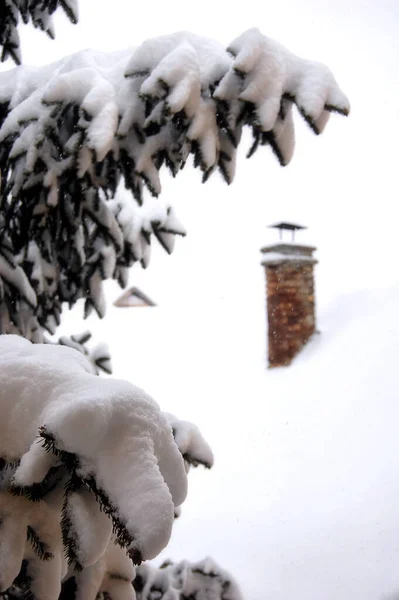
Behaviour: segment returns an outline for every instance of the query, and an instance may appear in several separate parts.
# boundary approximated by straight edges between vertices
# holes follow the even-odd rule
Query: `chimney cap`
[[[282,222],[267,226],[270,228],[276,228],[282,230],[286,230],[295,231],[300,230],[307,229],[307,227],[300,225],[292,223],[285,222]]]

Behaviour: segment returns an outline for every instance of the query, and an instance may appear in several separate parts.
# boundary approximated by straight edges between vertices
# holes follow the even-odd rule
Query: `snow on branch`
[[[230,574],[219,566],[213,559],[207,558],[196,563],[185,561],[174,563],[166,561],[159,569],[149,564],[144,564],[136,569],[136,576],[133,582],[137,600],[151,600],[155,598],[171,600],[183,600],[191,598],[219,600],[242,600],[242,595],[238,585]]]
[[[17,29],[20,23],[20,18],[26,24],[31,22],[33,26],[45,32],[52,40],[55,36],[52,15],[60,6],[73,24],[76,23],[78,18],[78,9],[77,0],[3,0],[1,9],[0,30],[0,42],[1,62],[6,61],[9,57],[17,64],[21,64],[21,55],[19,34]]]
[[[61,336],[58,340],[58,344],[72,348],[82,353],[91,363],[96,374],[100,374],[101,371],[107,374],[112,374],[112,367],[110,351],[107,345],[103,343],[97,344],[94,348],[90,349],[87,345],[92,336],[91,332],[86,331],[82,333],[69,336]],[[55,343],[45,337],[44,343]]]
[[[190,422],[181,420],[169,413],[163,413],[172,428],[174,439],[186,463],[186,470],[188,471],[190,466],[196,467],[201,465],[209,469],[213,466],[214,460],[213,454],[211,448],[203,437],[198,427],[194,424]]]
[[[127,382],[96,377],[92,366],[80,351],[62,345],[33,344],[18,336],[1,335],[0,341],[0,515],[0,595],[10,600],[27,596],[39,600],[112,598],[116,600],[136,600],[132,582],[135,577],[134,565],[156,556],[166,545],[169,539],[176,509],[184,500],[187,488],[186,471],[183,458],[189,452],[192,464],[212,464],[212,452],[196,427],[171,415],[161,413],[156,403],[141,390]],[[224,594],[236,589],[230,577],[210,561],[195,565],[178,565],[168,571],[173,588],[181,579],[184,566],[184,589],[194,591],[198,585],[207,587],[209,576],[223,593],[219,600],[237,600],[240,596]],[[86,343],[88,333],[74,337],[77,345]]]
[[[101,318],[105,313],[105,301],[102,288],[102,281],[113,277],[123,288],[127,285],[128,268],[138,261],[144,267],[148,266],[151,254],[151,240],[153,235],[169,254],[173,251],[176,235],[184,236],[186,232],[176,215],[174,209],[162,200],[146,197],[140,206],[121,185],[114,198],[108,201],[101,192],[87,191],[85,199],[79,204],[80,199],[67,192],[57,206],[50,209],[46,205],[29,201],[22,193],[13,200],[4,202],[0,214],[0,333],[16,333],[36,342],[45,342],[45,332],[54,334],[61,317],[62,303],[68,303],[70,307],[80,298],[85,299],[85,317],[94,309]],[[110,371],[110,365],[105,354],[99,349],[101,356],[91,356],[101,370]]]
[[[186,473],[182,456],[173,438],[171,427],[155,402],[141,390],[125,381],[101,379],[94,375],[92,366],[80,352],[62,345],[34,344],[18,336],[1,335],[0,340],[0,528],[0,593],[5,592],[19,576],[24,561],[28,561],[29,568],[25,583],[36,598],[57,598],[68,566],[63,559],[64,553],[71,568],[81,575],[78,581],[80,586],[101,584],[107,573],[117,574],[123,563],[120,552],[117,559],[110,543],[119,545],[135,564],[154,557],[165,547],[169,539],[174,519],[174,509],[184,501],[187,489]],[[93,595],[82,593],[82,598],[96,598],[99,587]],[[43,594],[42,586],[48,586],[49,594]],[[86,567],[98,574],[93,579]]]
[[[217,169],[229,184],[234,178],[237,149],[244,125],[250,129],[253,139],[250,155],[261,145],[270,147],[282,166],[288,164],[294,152],[294,132],[293,109],[294,105],[315,133],[322,133],[331,112],[348,115],[350,104],[325,65],[297,57],[256,29],[251,29],[231,43],[227,50],[214,41],[185,32],[148,40],[136,49],[109,54],[86,50],[42,68],[22,66],[0,74],[0,332],[21,334],[34,341],[42,341],[44,329],[53,333],[59,321],[63,301],[71,306],[80,298],[85,298],[85,315],[94,309],[101,317],[105,310],[101,281],[112,277],[125,286],[128,268],[137,260],[145,267],[149,263],[151,236],[155,236],[168,253],[172,252],[176,235],[184,235],[185,231],[171,207],[142,193],[145,186],[155,198],[161,193],[160,171],[164,165],[175,175],[184,167],[190,154],[194,156],[194,166],[202,171],[204,182]]]
[[[292,110],[294,103],[315,133],[321,133],[331,112],[349,114],[349,104],[329,69],[322,64],[300,58],[255,29],[251,29],[231,43],[226,52],[217,42],[185,32],[148,40],[136,49],[107,55],[86,50],[49,66],[40,68],[24,67],[1,74],[0,102],[3,114],[0,132],[0,140],[4,148],[1,163],[9,178],[8,191],[14,194],[37,185],[45,186],[44,201],[52,206],[58,202],[65,179],[75,179],[91,187],[113,193],[121,171],[136,199],[141,202],[143,182],[157,196],[161,190],[159,170],[165,163],[174,175],[184,166],[191,152],[205,179],[217,168],[229,183],[234,177],[236,150],[243,126],[248,125],[252,131],[255,144],[270,145],[282,165],[288,164],[292,156],[294,145]]]

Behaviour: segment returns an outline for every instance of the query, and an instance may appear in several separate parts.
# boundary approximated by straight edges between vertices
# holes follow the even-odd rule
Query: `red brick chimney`
[[[269,367],[288,366],[316,330],[314,284],[314,266],[318,261],[313,257],[314,247],[294,243],[295,231],[304,227],[288,223],[279,223],[272,226],[280,229],[280,241],[284,230],[292,230],[292,242],[282,242],[262,248],[263,259],[262,264],[265,268],[267,287],[268,350],[268,359]]]

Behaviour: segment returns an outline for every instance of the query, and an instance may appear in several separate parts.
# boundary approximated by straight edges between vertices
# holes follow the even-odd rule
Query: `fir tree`
[[[88,50],[43,68],[19,66],[0,75],[0,333],[15,333],[34,342],[46,342],[46,332],[55,333],[64,303],[73,306],[78,299],[84,299],[86,316],[94,309],[100,317],[105,313],[102,282],[110,277],[125,285],[128,270],[136,261],[147,267],[153,235],[170,254],[176,236],[186,234],[172,207],[162,202],[160,173],[165,165],[175,177],[192,155],[205,183],[216,170],[230,184],[234,177],[236,153],[244,126],[250,129],[253,140],[248,157],[260,146],[269,146],[283,167],[291,160],[294,148],[294,107],[317,135],[322,132],[332,112],[348,115],[350,105],[326,66],[299,58],[254,28],[233,41],[226,50],[214,41],[183,32],[146,41],[138,49],[109,55]],[[196,427],[162,412],[135,386],[94,376],[99,369],[110,371],[109,356],[102,348],[89,353],[86,345],[89,334],[60,339],[61,346],[33,345],[17,338],[1,338],[0,503],[0,591],[10,600],[24,593],[36,600],[152,599],[175,600],[199,599],[238,600],[240,593],[231,577],[210,560],[194,565],[185,562],[155,570],[144,564],[135,575],[134,567],[164,548],[185,493],[185,475],[192,465],[212,466],[213,455]],[[51,14],[61,6],[73,22],[77,17],[76,0],[5,0],[0,26],[2,57],[21,62],[17,29],[20,17],[53,36]],[[40,403],[25,404],[26,426],[17,418],[15,397],[31,397],[32,386],[41,386]],[[128,423],[130,428],[127,442],[117,428]],[[99,433],[97,443],[85,431],[97,428]],[[113,442],[114,462],[105,444]],[[146,487],[152,491],[143,505]],[[12,429],[18,420],[20,431]],[[23,372],[24,378],[10,376]]]
[[[116,600],[136,598],[132,583],[135,577],[134,566],[154,557],[167,545],[173,524],[187,491],[186,476],[191,466],[203,465],[210,469],[213,463],[212,451],[195,425],[163,413],[148,395],[128,382],[98,377],[89,361],[79,352],[66,346],[31,343],[19,336],[0,337],[0,557],[0,592],[14,598],[22,588],[37,600],[65,598],[94,600],[101,592]]]
[[[323,130],[332,111],[347,115],[350,106],[327,67],[295,56],[279,44],[254,29],[234,40],[226,50],[217,43],[188,33],[181,33],[146,41],[139,48],[110,55],[85,51],[46,67],[20,67],[0,74],[0,332],[20,334],[36,342],[43,342],[45,330],[54,333],[59,322],[63,303],[73,304],[84,297],[86,317],[93,309],[102,317],[105,311],[101,282],[112,277],[125,286],[128,269],[136,262],[148,266],[151,240],[153,234],[169,254],[173,250],[174,236],[186,234],[173,209],[143,193],[145,187],[154,198],[161,193],[160,173],[164,165],[176,176],[184,167],[190,154],[194,155],[194,166],[202,171],[204,182],[218,169],[228,184],[234,178],[236,153],[244,126],[251,130],[253,141],[249,156],[260,146],[270,146],[282,166],[291,160],[294,149],[294,105],[316,134]]]
[[[1,61],[3,62],[10,58],[17,64],[21,64],[21,53],[18,26],[22,20],[23,24],[32,23],[34,27],[42,30],[52,39],[54,39],[54,30],[52,16],[57,9],[61,7],[72,23],[77,23],[78,15],[78,11],[77,0],[5,0],[1,3],[0,10],[0,43]]]

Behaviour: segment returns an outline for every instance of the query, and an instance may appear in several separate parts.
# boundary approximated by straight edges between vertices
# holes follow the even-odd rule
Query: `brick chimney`
[[[280,229],[280,242],[260,249],[263,255],[262,265],[265,269],[267,289],[268,347],[268,359],[269,367],[288,366],[316,330],[315,310],[314,281],[314,266],[318,261],[313,257],[314,247],[296,244],[294,240],[295,232],[305,227],[288,223],[279,223],[271,226]],[[282,237],[284,229],[292,232],[292,241],[283,243]]]

